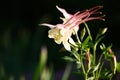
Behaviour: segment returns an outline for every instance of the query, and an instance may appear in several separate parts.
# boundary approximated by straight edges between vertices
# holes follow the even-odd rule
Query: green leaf
[[[94,77],[90,77],[86,80],[94,80]]]
[[[111,80],[110,78],[114,75],[111,73],[106,76]]]
[[[106,60],[110,61],[110,59],[112,56],[113,55],[108,52],[109,50],[110,48],[111,50],[112,45],[108,46],[107,48],[103,47],[105,48],[103,52],[104,55]],[[105,45],[104,44],[104,46],[105,46]]]
[[[94,44],[93,42],[88,42],[89,48],[93,48]]]
[[[73,62],[77,60],[76,59],[68,56],[64,56],[63,59],[67,61]]]
[[[100,63],[98,63],[94,68],[93,72],[97,71],[99,69]]]
[[[77,69],[80,69],[81,68],[81,64],[80,61],[77,61],[76,64]]]
[[[83,45],[87,45],[90,39],[89,35],[84,41],[82,45],[85,46]]]
[[[106,36],[101,36],[101,37],[95,40],[95,45],[96,45]]]
[[[107,50],[111,49],[112,45],[111,43],[111,45],[107,47]]]
[[[116,69],[120,74],[120,62],[118,63],[117,61],[117,65]]]

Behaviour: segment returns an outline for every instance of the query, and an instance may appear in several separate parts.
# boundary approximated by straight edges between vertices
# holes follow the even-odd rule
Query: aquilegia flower
[[[72,15],[73,14],[66,13],[68,12],[64,9],[60,8],[57,6],[55,7],[63,14],[64,18],[59,18],[63,20],[63,23],[55,25],[48,24],[44,23],[40,25],[51,27],[49,28],[51,28],[48,33],[49,34],[48,36],[49,38],[53,38],[57,44],[61,44],[61,42],[64,46],[66,50],[70,51],[71,49],[70,44],[76,45],[74,41],[71,36],[73,35],[71,34],[77,33],[79,29],[79,25],[82,23],[92,20],[96,19],[103,20],[103,16],[104,18],[103,14],[102,16],[97,16],[99,17],[92,16],[95,14],[101,14],[101,12],[97,12],[98,10],[102,8],[102,6],[97,6],[90,9],[86,9],[86,10],[79,12],[79,11]]]

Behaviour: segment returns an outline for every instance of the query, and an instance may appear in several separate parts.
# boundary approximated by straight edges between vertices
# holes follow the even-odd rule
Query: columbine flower
[[[51,38],[53,38],[57,44],[61,44],[62,43],[64,45],[65,49],[69,51],[71,50],[70,45],[70,43],[74,45],[75,45],[75,43],[71,37],[72,34],[77,33],[79,29],[79,25],[84,22],[92,20],[97,19],[103,20],[103,16],[98,16],[100,17],[91,16],[95,14],[102,14],[99,12],[96,12],[103,7],[101,6],[97,6],[90,9],[87,9],[81,12],[79,12],[79,11],[72,15],[73,14],[66,13],[68,12],[64,9],[60,8],[57,6],[55,7],[63,14],[64,18],[59,18],[63,20],[63,23],[61,24],[53,25],[44,23],[40,25],[51,27],[49,28],[51,28],[48,33],[49,33],[48,37]]]

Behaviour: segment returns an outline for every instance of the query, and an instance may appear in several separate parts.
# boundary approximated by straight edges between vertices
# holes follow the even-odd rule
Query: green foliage
[[[98,33],[97,33],[95,38],[93,40],[93,38],[90,32],[90,29],[89,29],[87,24],[85,23],[84,23],[85,25],[85,29],[84,27],[81,31],[80,37],[76,36],[78,37],[75,38],[79,40],[76,40],[80,42],[76,42],[78,47],[74,46],[72,46],[73,50],[72,48],[71,54],[74,56],[65,56],[63,59],[67,60],[69,62],[76,62],[76,67],[78,70],[80,74],[84,75],[84,79],[86,80],[90,80],[107,79],[112,79],[113,75],[116,73],[116,69],[119,73],[120,69],[119,67],[120,67],[119,63],[118,62],[116,67],[116,58],[114,54],[111,49],[112,47],[112,45],[111,45],[107,47],[106,47],[104,43],[101,43],[102,40],[105,36],[105,34],[107,30],[107,28],[100,29]],[[110,68],[104,66],[106,65],[105,62],[109,62],[111,67],[111,70],[109,70]],[[99,54],[99,56],[97,56],[97,52],[101,52]],[[97,51],[100,50],[102,51]],[[77,36],[77,33],[76,34]],[[82,71],[79,71],[80,70]]]
[[[120,74],[120,62],[117,62],[117,66],[116,69]]]

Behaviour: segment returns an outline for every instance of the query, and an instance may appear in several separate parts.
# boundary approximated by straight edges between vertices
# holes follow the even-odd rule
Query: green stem
[[[112,80],[113,74],[112,75],[109,80]]]
[[[87,73],[85,72],[85,68],[83,62],[81,60],[81,64],[84,75],[85,80],[87,80]]]
[[[73,52],[72,54],[73,54],[76,59],[76,60],[80,61],[79,56],[78,54]]]
[[[93,61],[93,65],[96,66],[96,43],[93,48],[93,57],[94,57]],[[93,72],[93,75],[96,80],[96,72]]]
[[[85,80],[87,80],[87,78],[88,74],[86,72],[85,76]]]
[[[78,42],[81,44],[81,42],[79,38],[77,33],[74,31]]]
[[[96,63],[96,45],[97,47],[96,43],[93,48],[93,52],[94,60],[94,66]]]
[[[83,63],[82,64],[82,68],[84,75],[86,74],[85,69]]]
[[[101,65],[97,75],[97,79],[98,78],[100,77],[100,74],[104,63],[104,61]]]
[[[84,75],[84,79],[87,80],[87,77],[85,69],[83,62],[82,55],[80,53],[80,61],[82,69]],[[82,53],[82,50],[79,52]]]
[[[84,24],[87,30],[88,34],[90,37],[90,38],[92,42],[92,37],[90,31],[90,30],[87,24],[84,22]]]
[[[96,79],[99,79],[102,68],[104,63],[102,62],[101,66],[100,67],[96,72]],[[98,63],[101,63],[101,58],[102,60],[103,52],[100,56],[99,61],[98,59]]]
[[[100,57],[98,61],[100,63],[102,59],[103,56],[103,52],[100,56]]]

